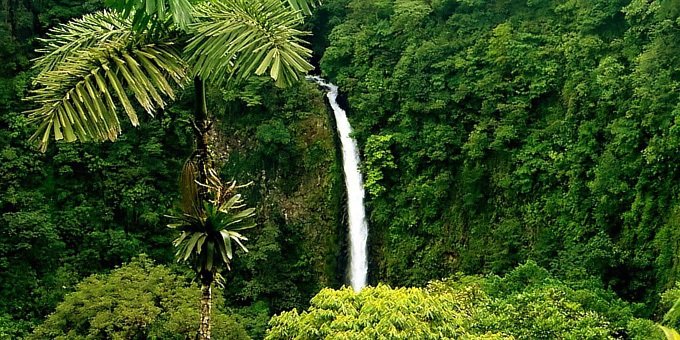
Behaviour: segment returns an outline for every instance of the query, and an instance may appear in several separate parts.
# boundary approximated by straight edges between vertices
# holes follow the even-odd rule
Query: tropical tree
[[[28,99],[38,105],[27,114],[38,126],[32,138],[44,152],[51,140],[80,141],[115,141],[123,130],[121,120],[127,119],[134,127],[140,123],[139,111],[152,115],[165,108],[176,98],[179,91],[193,82],[195,106],[193,123],[196,143],[195,151],[185,164],[181,178],[182,208],[173,225],[182,232],[176,241],[178,260],[191,262],[203,286],[200,339],[210,339],[211,286],[220,269],[229,268],[229,261],[233,255],[231,241],[241,244],[244,239],[237,231],[249,226],[242,223],[244,218],[253,216],[253,211],[242,206],[235,184],[223,185],[213,171],[209,147],[210,131],[213,123],[206,104],[206,83],[216,86],[237,82],[253,75],[269,75],[280,88],[291,85],[313,67],[307,60],[312,55],[302,38],[309,33],[296,29],[316,0],[223,0],[203,1],[193,5],[187,0],[120,0],[111,2],[111,9],[86,15],[49,31],[34,65],[37,73]]]
[[[168,216],[176,222],[168,225],[172,228],[176,228],[182,233],[173,243],[177,249],[176,258],[180,261],[189,263],[192,267],[201,283],[201,320],[199,330],[199,338],[210,338],[210,321],[212,306],[212,282],[220,278],[219,270],[225,268],[230,269],[230,265],[234,252],[232,241],[247,252],[246,248],[242,242],[248,239],[239,233],[256,225],[246,220],[255,215],[255,208],[246,208],[239,194],[235,193],[237,187],[235,181],[228,184],[222,183],[213,169],[209,169],[206,187],[210,199],[206,201],[198,200],[200,206],[194,203],[182,207],[180,213],[176,216]],[[182,174],[194,172],[196,169],[190,169]],[[191,188],[190,185],[183,188]]]
[[[199,293],[197,289],[188,285],[182,277],[176,275],[167,267],[154,264],[147,256],[142,255],[106,274],[94,274],[76,285],[74,291],[66,295],[53,312],[26,339],[53,339],[57,340],[74,339],[163,339],[174,340],[195,338],[199,309],[196,303]],[[225,313],[225,309],[217,303],[214,336],[221,339],[245,340],[250,339],[244,329],[236,320]],[[21,337],[7,336],[2,338],[3,330],[0,326],[0,339],[16,339]]]
[[[634,318],[630,305],[603,289],[598,281],[583,282],[573,284],[561,281],[533,262],[527,262],[501,277],[493,275],[481,276],[470,276],[459,274],[447,279],[431,281],[426,287],[394,288],[381,284],[375,287],[366,287],[357,295],[350,287],[337,290],[326,288],[313,297],[307,310],[299,311],[295,309],[280,314],[271,318],[265,339],[272,340],[295,339],[376,339],[380,338],[401,339],[603,339],[619,338],[624,333],[632,339],[657,339],[654,327],[627,328],[628,323]]]

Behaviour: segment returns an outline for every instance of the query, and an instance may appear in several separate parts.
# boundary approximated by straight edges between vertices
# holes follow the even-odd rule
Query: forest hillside
[[[322,339],[326,338],[465,339],[661,339],[680,327],[680,17],[679,0],[323,0],[118,1],[8,0],[0,4],[0,339],[190,339],[203,331],[205,287],[212,288],[212,337],[216,339]],[[130,109],[139,111],[139,127],[124,104],[117,108],[123,132],[106,142],[83,142],[93,126],[75,132],[78,142],[50,141],[43,152],[31,135],[44,128],[25,113],[39,106],[35,93],[46,73],[37,62],[49,33],[69,21],[106,8],[104,27],[121,25],[137,43],[123,46],[121,56],[155,59],[139,69],[116,66],[125,87],[111,97],[117,101],[137,96]],[[247,185],[236,188],[253,224],[226,241],[248,239],[224,252],[224,268],[201,272],[199,236],[182,241],[180,231],[167,227],[187,196],[177,186],[189,165],[207,166],[200,157],[201,143],[207,143],[211,170],[221,179]],[[368,285],[359,293],[348,288],[348,220],[341,147],[324,89],[304,79],[307,59],[316,74],[337,85],[360,151],[368,225]],[[224,18],[236,7],[268,29],[294,23],[300,34],[300,61],[287,55],[258,75],[228,78],[218,74],[260,58],[268,63],[274,58],[259,52],[242,60],[236,51],[224,65],[199,57],[234,45],[214,43],[221,35],[210,20]],[[187,49],[176,53],[177,66],[152,50],[123,54],[158,36],[173,39],[167,51],[186,43]],[[210,171],[198,175],[196,197],[209,210]],[[157,98],[149,89],[146,103],[141,95],[155,84],[164,89],[152,116],[145,113]],[[200,125],[196,110],[204,97],[211,124]],[[196,68],[193,81],[179,78],[183,60]],[[131,79],[145,72],[151,80],[137,87]],[[272,30],[297,42],[297,30]],[[51,141],[62,133],[57,127],[45,131]],[[107,105],[81,98],[94,111]],[[241,26],[222,31],[229,40]],[[166,88],[161,77],[179,81]],[[163,62],[178,73],[160,71]],[[257,45],[245,39],[241,50]],[[285,17],[285,25],[266,24]]]
[[[678,130],[676,116],[679,108],[680,2],[669,1],[349,1],[345,13],[328,35],[320,69],[345,91],[356,134],[365,156],[366,186],[370,194],[373,279],[399,285],[418,285],[456,271],[504,273],[530,258],[562,277],[576,280],[595,276],[626,299],[654,304],[660,291],[671,287],[678,278]]]

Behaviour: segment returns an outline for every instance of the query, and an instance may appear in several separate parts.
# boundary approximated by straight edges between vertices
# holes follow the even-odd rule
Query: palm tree
[[[246,220],[255,215],[255,208],[245,208],[240,195],[235,192],[238,187],[235,182],[223,184],[213,169],[209,169],[206,187],[210,200],[202,202],[202,207],[195,205],[183,207],[177,216],[168,216],[175,221],[167,226],[180,230],[181,234],[173,243],[177,249],[176,256],[178,260],[189,263],[192,267],[201,283],[201,317],[199,329],[199,339],[210,339],[210,320],[212,300],[211,286],[213,282],[219,275],[219,270],[225,268],[230,269],[230,263],[234,254],[232,240],[245,251],[247,250],[242,241],[248,240],[239,232],[256,226]]]
[[[257,75],[269,75],[279,87],[288,86],[299,80],[301,75],[312,69],[308,59],[312,54],[301,38],[309,33],[296,29],[316,0],[210,0],[193,5],[187,0],[117,0],[112,9],[86,15],[49,31],[34,65],[38,73],[33,82],[34,87],[27,99],[37,104],[37,108],[27,112],[38,128],[32,138],[44,152],[51,140],[80,141],[115,141],[121,132],[121,120],[127,119],[134,127],[139,124],[139,111],[152,115],[168,106],[177,96],[177,92],[192,82],[195,98],[194,125],[196,144],[195,151],[185,164],[181,178],[182,204],[173,224],[181,233],[175,243],[178,260],[191,263],[202,285],[202,298],[200,339],[210,339],[211,286],[221,269],[228,269],[233,255],[232,240],[245,250],[242,243],[245,239],[238,231],[253,226],[243,221],[255,213],[243,206],[235,184],[221,184],[213,169],[208,146],[212,121],[206,105],[206,82],[215,86]]]

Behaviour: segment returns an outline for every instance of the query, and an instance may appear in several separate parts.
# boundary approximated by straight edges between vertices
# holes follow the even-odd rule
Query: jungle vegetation
[[[194,338],[199,329],[201,285],[213,288],[212,337],[216,339],[410,338],[567,339],[661,339],[680,327],[680,153],[680,0],[325,0],[314,8],[311,2],[267,0],[191,1],[10,0],[0,2],[0,241],[0,339]],[[362,154],[370,229],[370,286],[357,295],[343,287],[347,254],[343,180],[332,120],[319,88],[298,79],[311,68],[339,86]],[[217,29],[215,18],[243,4],[266,25],[278,20],[263,14],[267,4],[284,11],[302,39],[299,68],[276,77],[255,74],[265,55],[230,64],[228,46],[201,29]],[[174,216],[183,216],[177,227],[200,233],[206,225],[186,217],[177,183],[187,164],[198,169],[194,200],[204,212],[230,201],[244,213],[247,254],[235,242],[223,268],[208,271],[195,252],[188,265],[176,261]],[[74,116],[94,112],[105,114],[105,129],[84,123],[69,129],[25,113],[35,109],[44,119],[49,95],[73,90],[61,113]],[[97,25],[108,33],[76,48],[63,48],[65,59],[40,58],[53,52],[60,26],[88,31]],[[46,71],[68,61],[77,72]],[[89,95],[105,87],[110,91],[113,107],[106,96]],[[193,248],[179,242],[181,259]],[[200,49],[215,52],[211,59],[202,59]],[[107,60],[116,66],[93,72]],[[137,70],[127,58],[141,58]],[[91,74],[92,83],[74,84]],[[108,76],[121,76],[120,87]]]

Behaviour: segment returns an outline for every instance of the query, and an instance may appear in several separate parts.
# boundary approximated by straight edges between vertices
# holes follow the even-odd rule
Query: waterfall
[[[327,90],[327,97],[333,110],[341,143],[343,160],[343,165],[347,195],[347,203],[349,219],[349,237],[350,249],[349,277],[352,288],[358,293],[366,284],[368,271],[367,250],[368,227],[365,214],[364,199],[364,191],[362,175],[359,169],[360,160],[356,141],[350,135],[352,131],[346,113],[337,102],[338,90],[337,86],[326,82],[323,78],[309,75],[308,80],[315,82]]]

